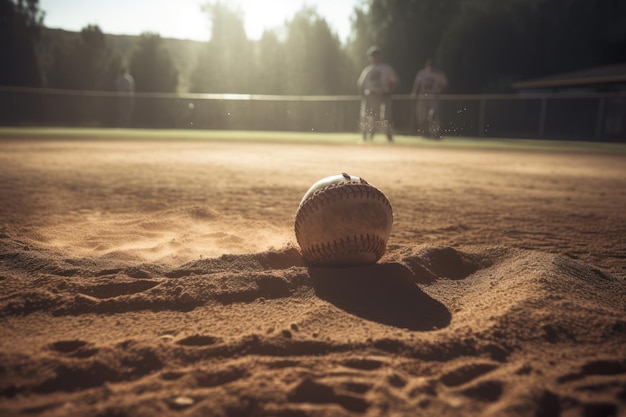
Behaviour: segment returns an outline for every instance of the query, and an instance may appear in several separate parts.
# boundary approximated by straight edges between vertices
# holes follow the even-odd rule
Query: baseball
[[[297,210],[295,218],[295,234],[303,256],[310,264],[321,266],[352,266],[376,263],[384,254],[393,223],[393,212],[390,202],[381,191],[361,178],[344,173],[324,178],[313,184],[303,197]]]

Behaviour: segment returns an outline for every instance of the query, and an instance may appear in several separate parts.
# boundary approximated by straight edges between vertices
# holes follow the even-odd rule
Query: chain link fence
[[[254,130],[335,132],[358,132],[360,96],[285,96],[229,94],[184,94],[138,93],[131,96],[112,92],[64,90],[0,87],[0,126],[126,127],[176,129]],[[596,141],[626,142],[626,91],[625,93],[454,95],[439,96],[441,128],[444,136],[535,138]],[[407,95],[395,95],[393,101],[393,121],[395,131],[400,134],[416,134],[415,99]]]

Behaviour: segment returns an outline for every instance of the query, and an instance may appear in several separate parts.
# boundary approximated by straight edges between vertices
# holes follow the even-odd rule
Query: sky
[[[207,14],[201,11],[201,7],[208,0],[40,0],[39,5],[41,10],[45,12],[44,25],[50,28],[58,28],[73,31],[79,31],[90,24],[98,25],[104,33],[136,35],[146,32],[158,33],[162,37],[206,41],[210,39],[210,26]],[[264,30],[280,26],[287,20],[291,20],[296,12],[307,6],[313,7],[325,19],[342,41],[346,40],[350,31],[350,21],[354,7],[360,1],[356,0],[225,0],[243,11],[245,28],[248,38],[254,40],[259,39]]]

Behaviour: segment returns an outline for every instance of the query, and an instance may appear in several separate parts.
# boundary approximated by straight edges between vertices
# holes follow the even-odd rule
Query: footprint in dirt
[[[134,294],[146,291],[160,284],[158,281],[144,280],[135,280],[137,281],[121,282],[112,282],[87,286],[83,287],[80,292],[89,296],[99,299],[106,299],[124,295]]]
[[[48,349],[56,353],[71,357],[82,358],[87,358],[96,354],[100,350],[94,347],[89,343],[85,341],[77,339],[73,339],[71,340],[60,340],[52,343],[47,346]]]
[[[363,413],[370,407],[370,403],[364,399],[357,395],[337,392],[333,387],[310,379],[305,379],[292,390],[288,397],[289,401],[299,403],[337,404],[347,410],[358,413]]]
[[[201,335],[197,334],[195,335],[191,335],[179,340],[176,342],[178,345],[185,346],[199,347],[204,346],[209,346],[220,342],[221,340],[220,338],[208,335]]]

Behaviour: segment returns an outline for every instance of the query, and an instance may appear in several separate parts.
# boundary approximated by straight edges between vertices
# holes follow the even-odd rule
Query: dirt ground
[[[0,415],[102,416],[391,416],[626,416],[626,151],[562,148],[466,145],[452,141],[358,144],[145,140],[0,140]],[[386,254],[376,265],[350,268],[311,268],[301,257],[294,233],[294,215],[304,193],[318,179],[343,172],[362,177],[385,193],[394,208],[394,223]]]

